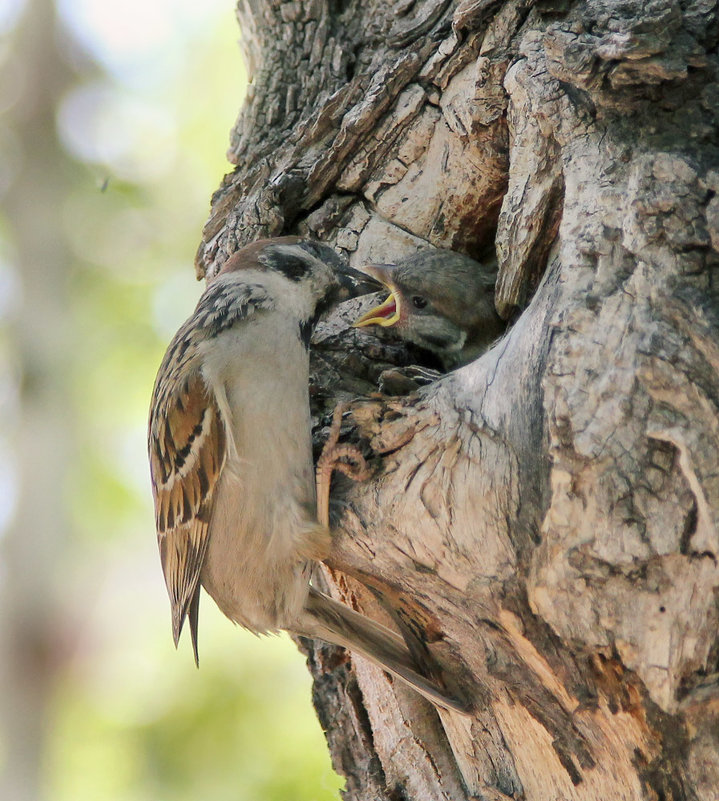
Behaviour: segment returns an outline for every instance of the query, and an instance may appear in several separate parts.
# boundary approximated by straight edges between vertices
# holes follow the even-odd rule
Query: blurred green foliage
[[[240,634],[241,647],[228,648],[220,620],[205,646],[207,656],[198,675],[187,650],[175,659],[175,666],[153,654],[119,657],[119,664],[102,676],[67,676],[58,695],[52,745],[49,753],[48,774],[52,786],[48,796],[61,801],[95,798],[134,801],[209,799],[216,801],[255,801],[259,799],[297,799],[303,801],[336,798],[339,781],[329,767],[322,735],[308,708],[308,680],[297,668],[290,640],[280,639],[258,642]]]
[[[223,157],[229,130],[240,106],[244,79],[231,0],[197,4],[164,0],[161,13],[186,20],[133,59],[131,47],[118,57],[87,20],[104,5],[123,8],[129,34],[143,3],[109,4],[104,0],[59,3],[69,35],[80,41],[67,46],[78,80],[57,108],[59,134],[74,162],[60,214],[72,261],[68,315],[75,345],[69,364],[73,408],[57,412],[71,423],[76,436],[64,479],[73,532],[57,568],[66,587],[65,632],[67,658],[60,666],[48,713],[43,778],[47,797],[57,801],[181,801],[201,798],[209,801],[336,800],[341,782],[331,768],[325,742],[310,702],[310,680],[301,655],[287,636],[259,639],[231,625],[205,596],[201,611],[201,669],[196,671],[185,637],[176,653],[171,640],[170,615],[155,543],[145,446],[147,408],[157,367],[172,332],[191,311],[203,287],[195,282],[192,262],[211,195],[228,166]]]

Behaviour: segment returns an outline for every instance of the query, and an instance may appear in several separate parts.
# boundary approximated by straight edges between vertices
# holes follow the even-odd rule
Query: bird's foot
[[[369,478],[371,474],[371,470],[365,458],[357,446],[347,443],[339,443],[343,413],[347,410],[348,404],[340,403],[335,407],[329,433],[316,467],[316,477],[318,520],[323,526],[329,527],[329,507],[331,476],[336,469],[356,481],[363,481]]]

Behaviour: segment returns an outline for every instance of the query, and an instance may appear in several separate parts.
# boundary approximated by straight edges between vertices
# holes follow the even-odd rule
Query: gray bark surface
[[[299,232],[336,244],[355,266],[402,256],[427,243],[478,257],[495,247],[500,265],[496,307],[513,324],[504,338],[482,358],[411,396],[391,399],[371,394],[382,366],[413,361],[406,348],[345,327],[342,317],[316,334],[314,401],[320,435],[335,396],[366,396],[352,404],[351,437],[363,445],[376,470],[367,483],[337,483],[337,544],[325,578],[334,593],[356,608],[391,622],[366,586],[379,588],[403,617],[423,626],[433,653],[455,685],[475,700],[471,717],[438,711],[375,668],[332,647],[310,649],[317,707],[337,769],[347,777],[346,799],[718,799],[719,791],[719,310],[717,291],[719,248],[719,91],[717,82],[719,9],[712,0],[600,0],[365,2],[240,0],[238,11],[253,84],[232,136],[230,155],[237,167],[217,192],[197,260],[198,273],[210,277],[230,253],[257,237]]]

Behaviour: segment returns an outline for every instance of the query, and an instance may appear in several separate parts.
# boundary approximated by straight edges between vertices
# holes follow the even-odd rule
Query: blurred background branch
[[[168,339],[200,294],[191,263],[212,194],[227,166],[222,156],[245,84],[231,2],[67,0],[5,0],[0,6],[0,359],[0,751],[0,798],[16,801],[107,799],[325,799],[337,797],[339,779],[331,770],[322,733],[310,705],[310,682],[300,654],[287,638],[261,642],[234,628],[208,603],[203,610],[203,665],[197,673],[187,643],[176,654],[171,642],[169,615],[154,539],[144,442],[147,406],[157,365]]]

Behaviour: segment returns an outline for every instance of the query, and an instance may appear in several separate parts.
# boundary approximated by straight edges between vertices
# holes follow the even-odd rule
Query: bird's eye
[[[424,309],[427,305],[427,301],[424,297],[420,296],[412,296],[411,300],[415,308],[420,309]]]

